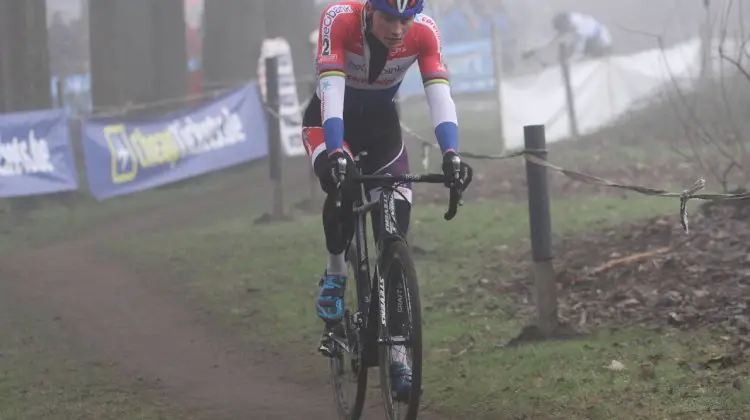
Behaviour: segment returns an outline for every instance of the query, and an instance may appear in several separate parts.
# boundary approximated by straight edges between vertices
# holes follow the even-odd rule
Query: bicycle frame
[[[377,359],[374,345],[378,336],[377,332],[384,330],[387,321],[385,311],[386,287],[384,277],[380,275],[378,268],[386,239],[404,239],[396,225],[395,214],[395,198],[392,189],[386,187],[382,189],[378,200],[365,202],[366,196],[364,184],[360,184],[360,197],[354,202],[355,226],[353,240],[350,244],[349,255],[357,260],[357,264],[351,264],[355,267],[355,278],[357,286],[358,311],[354,316],[354,325],[359,330],[362,341],[362,356],[364,365],[371,367],[377,365]],[[374,263],[374,268],[371,272],[368,248],[367,237],[367,214],[375,209],[379,207],[381,218],[379,229],[378,241],[376,245],[377,253]],[[373,305],[373,296],[377,296],[378,300],[377,305]]]
[[[400,344],[387,339],[382,331],[388,331],[385,308],[386,292],[385,278],[380,275],[378,268],[386,245],[394,240],[406,240],[398,227],[395,215],[395,202],[398,185],[409,182],[444,183],[444,174],[406,174],[398,176],[386,175],[363,175],[357,174],[352,178],[359,183],[359,196],[355,198],[353,205],[355,220],[354,236],[347,245],[347,260],[357,264],[352,264],[357,288],[358,311],[353,316],[353,323],[360,333],[362,349],[362,358],[365,366],[372,367],[377,366],[376,343]],[[375,266],[371,273],[367,240],[367,214],[377,208],[380,212],[381,217],[376,248]],[[452,219],[461,203],[459,190],[451,189],[449,210],[445,215],[446,220]],[[377,200],[368,200],[364,182],[382,182],[380,193]],[[373,295],[378,297],[378,305],[372,305]],[[458,172],[459,161],[454,162]],[[354,162],[359,163],[359,155]],[[340,196],[336,203],[340,205]]]

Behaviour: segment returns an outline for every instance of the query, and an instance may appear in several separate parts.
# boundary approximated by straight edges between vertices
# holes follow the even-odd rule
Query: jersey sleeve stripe
[[[447,79],[443,78],[437,78],[435,79],[427,80],[423,82],[424,87],[425,87],[437,84],[441,84],[450,85],[450,83]]]
[[[320,73],[320,78],[332,77],[333,76],[346,77],[346,74],[341,70],[329,70],[331,71],[327,71]]]

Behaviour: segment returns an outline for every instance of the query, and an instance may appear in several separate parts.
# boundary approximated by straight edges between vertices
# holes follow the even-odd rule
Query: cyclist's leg
[[[307,108],[303,120],[303,140],[306,151],[323,190],[326,194],[322,215],[326,246],[329,255],[325,271],[321,277],[318,297],[316,301],[318,317],[325,321],[334,323],[339,321],[343,315],[344,311],[343,295],[345,290],[348,271],[345,259],[345,246],[353,234],[353,221],[351,217],[351,202],[346,200],[341,209],[335,207],[335,197],[331,194],[336,188],[327,172],[328,168],[320,108],[320,100],[315,96]],[[349,147],[345,142],[345,152],[351,155]]]

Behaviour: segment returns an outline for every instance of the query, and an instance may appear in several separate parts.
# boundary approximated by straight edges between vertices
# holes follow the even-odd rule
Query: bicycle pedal
[[[318,350],[320,353],[326,357],[331,358],[335,357],[334,343],[329,334],[331,333],[325,333],[320,339],[320,344]]]
[[[324,356],[328,358],[332,358],[335,356],[333,350],[329,348],[325,345],[321,345],[318,349],[319,352]]]

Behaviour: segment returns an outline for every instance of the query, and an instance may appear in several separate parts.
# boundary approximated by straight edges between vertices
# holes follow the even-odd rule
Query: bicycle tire
[[[385,316],[387,320],[386,324],[390,325],[391,317],[389,291],[397,290],[393,284],[387,284],[392,279],[392,269],[398,265],[401,269],[401,279],[407,311],[409,345],[412,352],[411,362],[412,378],[405,418],[394,413],[394,407],[393,396],[390,385],[390,377],[391,345],[380,344],[378,349],[379,359],[380,384],[386,415],[389,420],[417,420],[421,395],[422,373],[422,338],[421,311],[417,277],[415,268],[408,245],[402,240],[397,240],[389,245],[382,259],[382,274],[386,280]],[[390,337],[390,332],[386,336]]]
[[[343,326],[348,338],[352,333],[357,344],[357,368],[356,377],[357,381],[355,394],[351,405],[342,396],[342,379],[347,379],[336,373],[341,372],[341,368],[355,370],[350,359],[348,366],[344,361],[343,354],[340,354],[330,360],[331,379],[333,383],[334,399],[340,420],[359,420],[363,410],[367,391],[368,367],[364,364],[362,355],[363,351],[362,345],[362,341],[353,324],[350,317],[350,311],[346,309],[344,320],[342,320]],[[350,269],[354,276],[354,282],[350,282],[347,288],[351,287],[352,284],[359,285],[356,268],[349,259]],[[345,305],[354,305],[351,307],[356,307],[358,301],[356,298],[345,301]],[[352,261],[358,261],[357,257]]]

